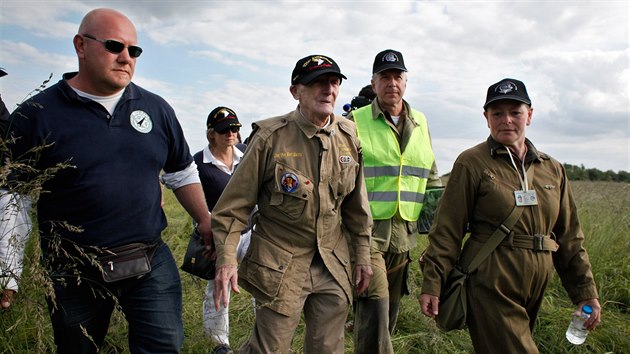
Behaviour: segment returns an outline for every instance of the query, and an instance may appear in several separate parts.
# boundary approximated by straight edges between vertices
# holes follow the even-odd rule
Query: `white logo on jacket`
[[[149,133],[152,129],[152,121],[149,115],[145,112],[141,110],[135,110],[130,115],[130,120],[131,126],[139,132],[144,133]]]

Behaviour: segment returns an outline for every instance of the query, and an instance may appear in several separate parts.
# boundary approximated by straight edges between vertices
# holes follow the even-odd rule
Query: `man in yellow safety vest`
[[[427,186],[442,186],[437,171],[426,118],[422,112],[413,109],[403,98],[407,82],[407,73],[402,54],[394,50],[388,49],[376,54],[373,66],[372,86],[377,96],[371,104],[350,112],[348,117],[355,121],[364,156],[364,172],[371,212],[374,220],[371,237],[371,256],[373,276],[368,290],[359,296],[356,303],[354,330],[356,353],[393,353],[390,334],[394,331],[401,298],[409,293],[407,283],[410,257],[408,252],[416,246],[418,231],[417,221],[421,211]]]

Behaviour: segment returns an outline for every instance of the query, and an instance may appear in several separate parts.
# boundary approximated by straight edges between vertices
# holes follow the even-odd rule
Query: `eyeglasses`
[[[227,134],[228,132],[237,133],[240,131],[240,127],[232,126],[234,127],[230,127],[220,130],[221,131],[216,131],[218,134],[223,135]]]
[[[121,53],[127,47],[130,57],[135,58],[139,57],[142,52],[142,48],[134,45],[126,46],[122,43],[118,41],[109,39],[110,40],[106,40],[98,39],[88,34],[84,34],[81,36],[103,43],[105,49],[112,53],[117,54]]]

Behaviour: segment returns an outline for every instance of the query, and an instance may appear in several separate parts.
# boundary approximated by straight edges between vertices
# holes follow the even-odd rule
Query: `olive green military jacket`
[[[212,228],[217,252],[217,266],[236,263],[236,248],[241,231],[247,224],[249,213],[255,205],[259,207],[249,249],[239,268],[239,284],[264,305],[282,314],[291,314],[301,305],[298,301],[313,257],[318,252],[327,268],[347,295],[348,301],[352,301],[352,272],[349,246],[354,249],[357,265],[370,265],[369,242],[372,223],[364,180],[360,147],[353,122],[331,115],[329,125],[321,129],[303,117],[298,109],[291,113],[253,123],[254,130],[244,156],[213,210]],[[344,235],[342,228],[348,233],[350,242]]]
[[[463,238],[466,234],[468,224],[471,234],[471,239],[492,234],[511,212],[515,204],[514,190],[521,190],[518,174],[511,162],[506,148],[489,137],[487,141],[465,151],[456,159],[429,235],[430,244],[424,256],[425,263],[422,293],[439,296],[441,285],[459,257]],[[533,184],[528,187],[536,191],[538,202],[536,207],[526,207],[513,228],[514,235],[532,235],[539,234],[549,236],[557,242],[557,249],[553,254],[553,263],[571,300],[576,304],[580,301],[598,297],[587,252],[583,247],[584,236],[581,229],[576,208],[564,168],[559,162],[544,153],[538,152],[530,141],[526,140],[528,151],[525,157],[525,167],[535,164]],[[475,252],[465,252],[466,262],[470,262]],[[476,242],[472,250],[479,250],[484,243]],[[520,167],[520,161],[515,157],[515,164]]]

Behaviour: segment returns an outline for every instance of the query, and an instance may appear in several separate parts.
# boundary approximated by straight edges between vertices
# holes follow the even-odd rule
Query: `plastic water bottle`
[[[585,341],[588,334],[589,330],[584,327],[584,322],[589,318],[592,313],[592,307],[588,305],[583,305],[580,315],[573,315],[572,319],[566,332],[566,337],[569,342],[573,344],[580,345]]]

